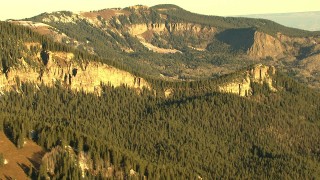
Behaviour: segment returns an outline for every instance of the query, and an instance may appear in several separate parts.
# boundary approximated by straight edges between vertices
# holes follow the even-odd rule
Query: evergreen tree
[[[0,167],[4,166],[5,160],[4,155],[3,157],[3,153],[0,153]]]

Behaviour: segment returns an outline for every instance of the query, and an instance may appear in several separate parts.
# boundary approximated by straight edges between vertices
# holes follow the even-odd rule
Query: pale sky
[[[144,5],[151,6],[159,4],[175,4],[189,11],[201,14],[225,16],[254,14],[275,13],[295,12],[314,11],[320,11],[320,0],[191,0],[126,0],[128,1],[120,0],[1,0],[0,13],[0,20],[13,19],[20,19],[34,16],[44,12],[49,12],[65,10],[72,11],[83,11],[98,10],[108,8],[126,7],[139,4]]]

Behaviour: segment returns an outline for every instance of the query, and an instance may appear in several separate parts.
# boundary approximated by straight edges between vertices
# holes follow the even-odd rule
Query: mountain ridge
[[[61,42],[81,49],[127,66],[138,72],[159,78],[181,80],[192,80],[200,78],[208,78],[233,72],[251,64],[261,62],[267,65],[271,65],[289,72],[302,82],[306,82],[312,87],[317,88],[320,80],[315,71],[304,67],[303,59],[307,59],[309,65],[317,63],[317,48],[320,42],[319,32],[310,32],[282,26],[269,20],[242,18],[210,16],[195,14],[173,5],[161,5],[153,7],[137,6],[120,9],[105,9],[96,11],[76,13],[64,12],[46,13],[26,20],[49,24],[51,36]],[[38,27],[33,29],[40,32],[45,31]]]
[[[142,179],[221,179],[302,178],[313,179],[320,176],[319,122],[320,97],[317,91],[286,76],[304,70],[311,73],[312,77],[317,77],[313,63],[317,62],[320,48],[320,38],[311,34],[304,36],[308,32],[291,29],[291,33],[302,33],[300,37],[289,35],[285,33],[267,33],[249,24],[268,22],[253,20],[248,21],[226,18],[232,22],[217,21],[222,26],[216,27],[178,19],[183,14],[189,14],[191,20],[207,21],[203,16],[198,16],[185,11],[160,13],[144,6],[136,6],[123,9],[112,9],[85,13],[81,15],[68,12],[58,12],[45,14],[25,21],[0,22],[0,65],[1,73],[0,85],[11,86],[0,96],[0,130],[19,148],[28,148],[23,144],[26,139],[34,140],[45,151],[40,168],[29,166],[28,177],[32,179],[61,179],[65,178],[78,179],[102,179],[106,178],[127,179],[133,178]],[[271,23],[263,29],[269,29],[276,23]],[[160,51],[171,50],[172,53],[160,53]],[[220,20],[225,18],[214,18],[209,21]],[[231,24],[236,27],[221,28]]]

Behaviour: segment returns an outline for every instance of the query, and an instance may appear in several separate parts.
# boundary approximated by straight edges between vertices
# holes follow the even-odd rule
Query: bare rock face
[[[191,32],[198,34],[199,33],[213,33],[217,31],[215,28],[211,27],[202,27],[202,26],[198,24],[188,23],[167,23],[169,24],[161,23],[153,23],[149,24],[133,24],[129,26],[128,27],[128,31],[132,36],[140,35],[150,30],[159,34],[163,33],[182,32],[188,31]]]
[[[147,31],[148,30],[148,26],[145,24],[134,24],[128,27],[129,30],[127,31],[132,35],[137,36],[135,35],[139,35]]]
[[[295,59],[301,55],[302,49],[307,47],[314,48],[316,52],[318,44],[320,44],[320,37],[291,37],[278,33],[274,36],[268,35],[268,34],[256,31],[254,34],[254,39],[253,43],[249,49],[247,50],[247,54],[251,57],[257,59],[265,59],[269,57],[276,59],[284,58],[289,59]]]
[[[212,33],[216,32],[216,29],[211,27],[202,27],[202,26],[198,24],[188,23],[171,23],[167,25],[167,28],[169,32],[180,31],[190,31],[197,34],[198,33],[204,32],[208,33],[208,32]]]
[[[234,82],[228,83],[223,85],[219,87],[219,91],[222,92],[236,94],[240,96],[247,96],[251,95],[252,91],[251,86],[251,81],[249,77],[247,76],[246,78],[237,80]]]
[[[250,49],[247,51],[248,55],[254,58],[268,58],[266,57],[278,58],[282,57],[286,51],[286,49],[282,44],[280,40],[267,34],[260,32],[256,31],[254,34],[254,42]]]
[[[1,92],[13,90],[18,90],[22,82],[27,83],[41,84],[42,83],[52,88],[56,84],[60,84],[75,91],[83,91],[89,93],[94,93],[101,94],[101,84],[112,85],[110,86],[118,87],[122,85],[139,90],[143,88],[151,89],[151,87],[143,78],[137,77],[128,72],[118,69],[108,65],[96,62],[90,62],[83,64],[72,61],[73,55],[72,53],[53,52],[43,51],[39,54],[41,54],[43,66],[42,68],[32,68],[28,66],[11,68],[5,73],[0,73],[0,90]]]
[[[163,23],[156,23],[154,24],[149,24],[148,27],[149,30],[153,30],[155,32],[159,34],[165,31],[166,31],[166,25]]]
[[[59,68],[53,69],[52,68],[53,72],[48,73],[48,79],[53,79],[56,75],[63,78],[63,82],[68,85],[73,89],[77,91],[81,90],[81,89],[87,92],[93,92],[98,91],[101,84],[102,83],[106,84],[110,84],[115,87],[122,86],[120,85],[125,85],[129,87],[134,88],[140,89],[144,87],[146,88],[150,88],[149,84],[143,79],[135,76],[129,73],[104,64],[96,63],[90,63],[83,69],[79,66],[74,66],[67,69],[63,73]]]
[[[242,77],[235,79],[231,82],[228,82],[219,86],[219,91],[222,92],[236,94],[240,96],[249,96],[252,94],[252,90],[251,86],[253,82],[261,84],[266,83],[271,91],[272,91],[276,92],[277,90],[273,87],[272,82],[272,77],[275,73],[275,68],[272,66],[265,66],[261,64],[258,64],[248,71],[245,72]]]
[[[167,31],[166,26],[164,23],[159,23],[155,24],[151,23],[152,24],[135,24],[128,26],[128,32],[132,35],[134,36],[142,34],[148,31],[149,30],[151,30],[159,34],[160,34]]]

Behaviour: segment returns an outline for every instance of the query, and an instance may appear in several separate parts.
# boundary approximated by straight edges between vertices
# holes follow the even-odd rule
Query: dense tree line
[[[80,92],[76,93],[58,85],[54,88],[22,83],[19,87],[19,93],[12,91],[0,96],[0,128],[19,148],[23,148],[25,138],[32,139],[49,152],[59,147],[71,146],[76,153],[83,152],[92,159],[95,171],[112,166],[127,179],[130,169],[150,179],[177,179],[193,179],[199,176],[209,179],[218,178],[314,178],[320,176],[319,137],[320,97],[318,93],[301,85],[279,73],[273,77],[275,86],[279,91],[275,93],[270,91],[267,85],[253,84],[253,96],[246,98],[217,92],[217,85],[242,75],[236,73],[215,79],[206,79],[190,82],[168,82],[147,77],[155,92],[144,90],[139,94],[134,90],[123,86],[118,88],[103,85],[102,96]],[[34,33],[29,29],[1,22],[0,26],[1,34],[0,40],[3,72],[17,64],[24,52],[29,53],[26,57],[34,55],[36,49],[29,51],[25,50],[22,44],[29,41],[41,42],[44,50],[74,52],[76,61],[92,60],[118,64],[110,59],[101,59],[91,55],[54,42],[48,38]],[[39,170],[30,169],[30,177],[43,179],[48,176],[58,178],[79,177],[79,170],[68,154],[59,153],[55,158],[59,166],[54,167],[53,174],[48,173],[44,163]],[[136,60],[148,55],[153,61],[164,60],[158,64],[178,59],[172,63],[187,62],[196,59],[206,59],[206,56],[190,53],[186,56],[179,54],[157,55],[143,51],[120,57]],[[164,98],[165,89],[173,89],[174,93],[171,98]],[[88,178],[101,178],[98,173],[87,172]],[[133,46],[137,41],[128,39],[127,43]],[[180,41],[178,36],[171,41]]]
[[[50,88],[42,86],[37,90],[31,84],[22,84],[21,93],[11,92],[1,97],[0,106],[1,118],[8,136],[18,144],[18,139],[13,137],[12,131],[25,138],[32,129],[36,134],[32,139],[49,151],[58,146],[70,145],[78,152],[83,151],[90,155],[92,159],[101,159],[119,168],[128,176],[130,168],[151,179],[158,178],[185,178],[192,179],[199,176],[210,179],[215,178],[262,178],[310,178],[319,176],[320,171],[319,142],[319,119],[320,97],[318,93],[311,90],[278,73],[275,78],[277,87],[280,91],[273,94],[267,87],[259,84],[253,85],[255,94],[249,98],[243,98],[233,95],[216,93],[210,81],[194,82],[190,84],[171,85],[171,87],[179,87],[181,91],[171,98],[158,97],[146,90],[139,95],[133,90],[123,87],[115,88],[108,86],[103,86],[103,95],[99,97],[92,94],[76,93],[62,87]],[[211,90],[204,91],[196,87],[212,87]],[[55,173],[65,171],[61,169]]]

